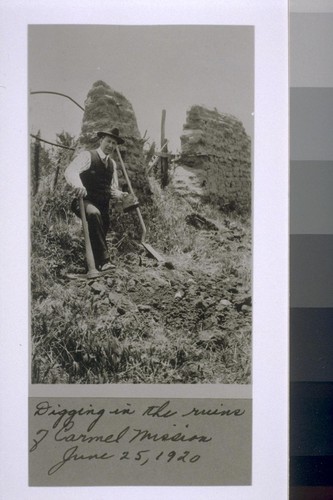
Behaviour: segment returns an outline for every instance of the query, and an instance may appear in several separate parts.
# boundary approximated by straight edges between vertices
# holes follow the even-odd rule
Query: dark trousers
[[[96,268],[102,265],[109,260],[108,247],[107,248],[106,235],[110,224],[109,207],[109,203],[101,204],[94,203],[87,199],[84,199],[84,203],[90,238]],[[72,209],[75,214],[80,217],[79,201],[75,199],[72,204]]]

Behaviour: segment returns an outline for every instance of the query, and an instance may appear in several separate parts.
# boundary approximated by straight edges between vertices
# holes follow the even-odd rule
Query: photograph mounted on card
[[[30,467],[30,485],[251,485],[252,371],[252,203],[254,119],[254,25],[38,25],[28,26],[31,274]],[[81,388],[76,397],[54,396],[54,386]],[[91,397],[90,386],[104,386],[104,397]],[[134,388],[128,398],[118,393],[121,386]],[[147,387],[147,397],[137,396],[137,385]],[[165,398],[165,389],[172,386],[174,392]]]

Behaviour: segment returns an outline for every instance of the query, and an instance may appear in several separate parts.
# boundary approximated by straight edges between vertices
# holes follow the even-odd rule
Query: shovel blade
[[[159,253],[155,250],[153,248],[150,244],[144,243],[142,243],[143,246],[147,251],[150,254],[158,261],[160,262],[164,262],[164,260],[162,256],[158,254]]]

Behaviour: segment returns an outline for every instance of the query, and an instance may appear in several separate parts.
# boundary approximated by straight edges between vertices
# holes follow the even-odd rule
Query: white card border
[[[103,498],[111,493],[120,498],[181,498],[185,494],[194,499],[207,496],[206,488],[138,488],[53,488],[29,488],[27,463],[28,329],[28,250],[29,245],[27,149],[27,24],[34,24],[95,24],[105,24],[104,12],[110,8],[113,24],[240,24],[255,25],[256,49],[255,119],[254,264],[254,376],[253,483],[251,487],[209,487],[209,498],[252,499],[270,498],[279,500],[287,497],[288,479],[288,254],[288,42],[287,38],[288,4],[285,0],[224,1],[188,0],[180,2],[134,1],[121,2],[107,1],[76,1],[59,3],[54,1],[6,1],[2,2],[1,38],[4,43],[1,58],[1,95],[3,115],[3,128],[1,141],[2,173],[1,200],[3,204],[4,221],[1,254],[4,270],[1,283],[1,323],[3,335],[2,393],[1,436],[4,447],[2,475],[2,487],[5,491],[5,498],[70,498],[78,493],[81,498]],[[12,152],[18,150],[20,158],[13,165]]]

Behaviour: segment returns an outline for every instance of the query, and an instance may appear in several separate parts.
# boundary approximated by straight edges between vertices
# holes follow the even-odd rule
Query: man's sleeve
[[[89,168],[91,163],[91,156],[89,151],[84,151],[74,158],[74,159],[68,166],[65,171],[65,178],[69,185],[74,188],[79,188],[83,187],[82,180],[81,182],[80,175],[81,173]]]
[[[119,186],[117,170],[116,162],[112,159],[113,165],[113,174],[111,184],[111,197],[119,200],[124,198],[128,195],[125,193],[120,190],[119,191]]]

